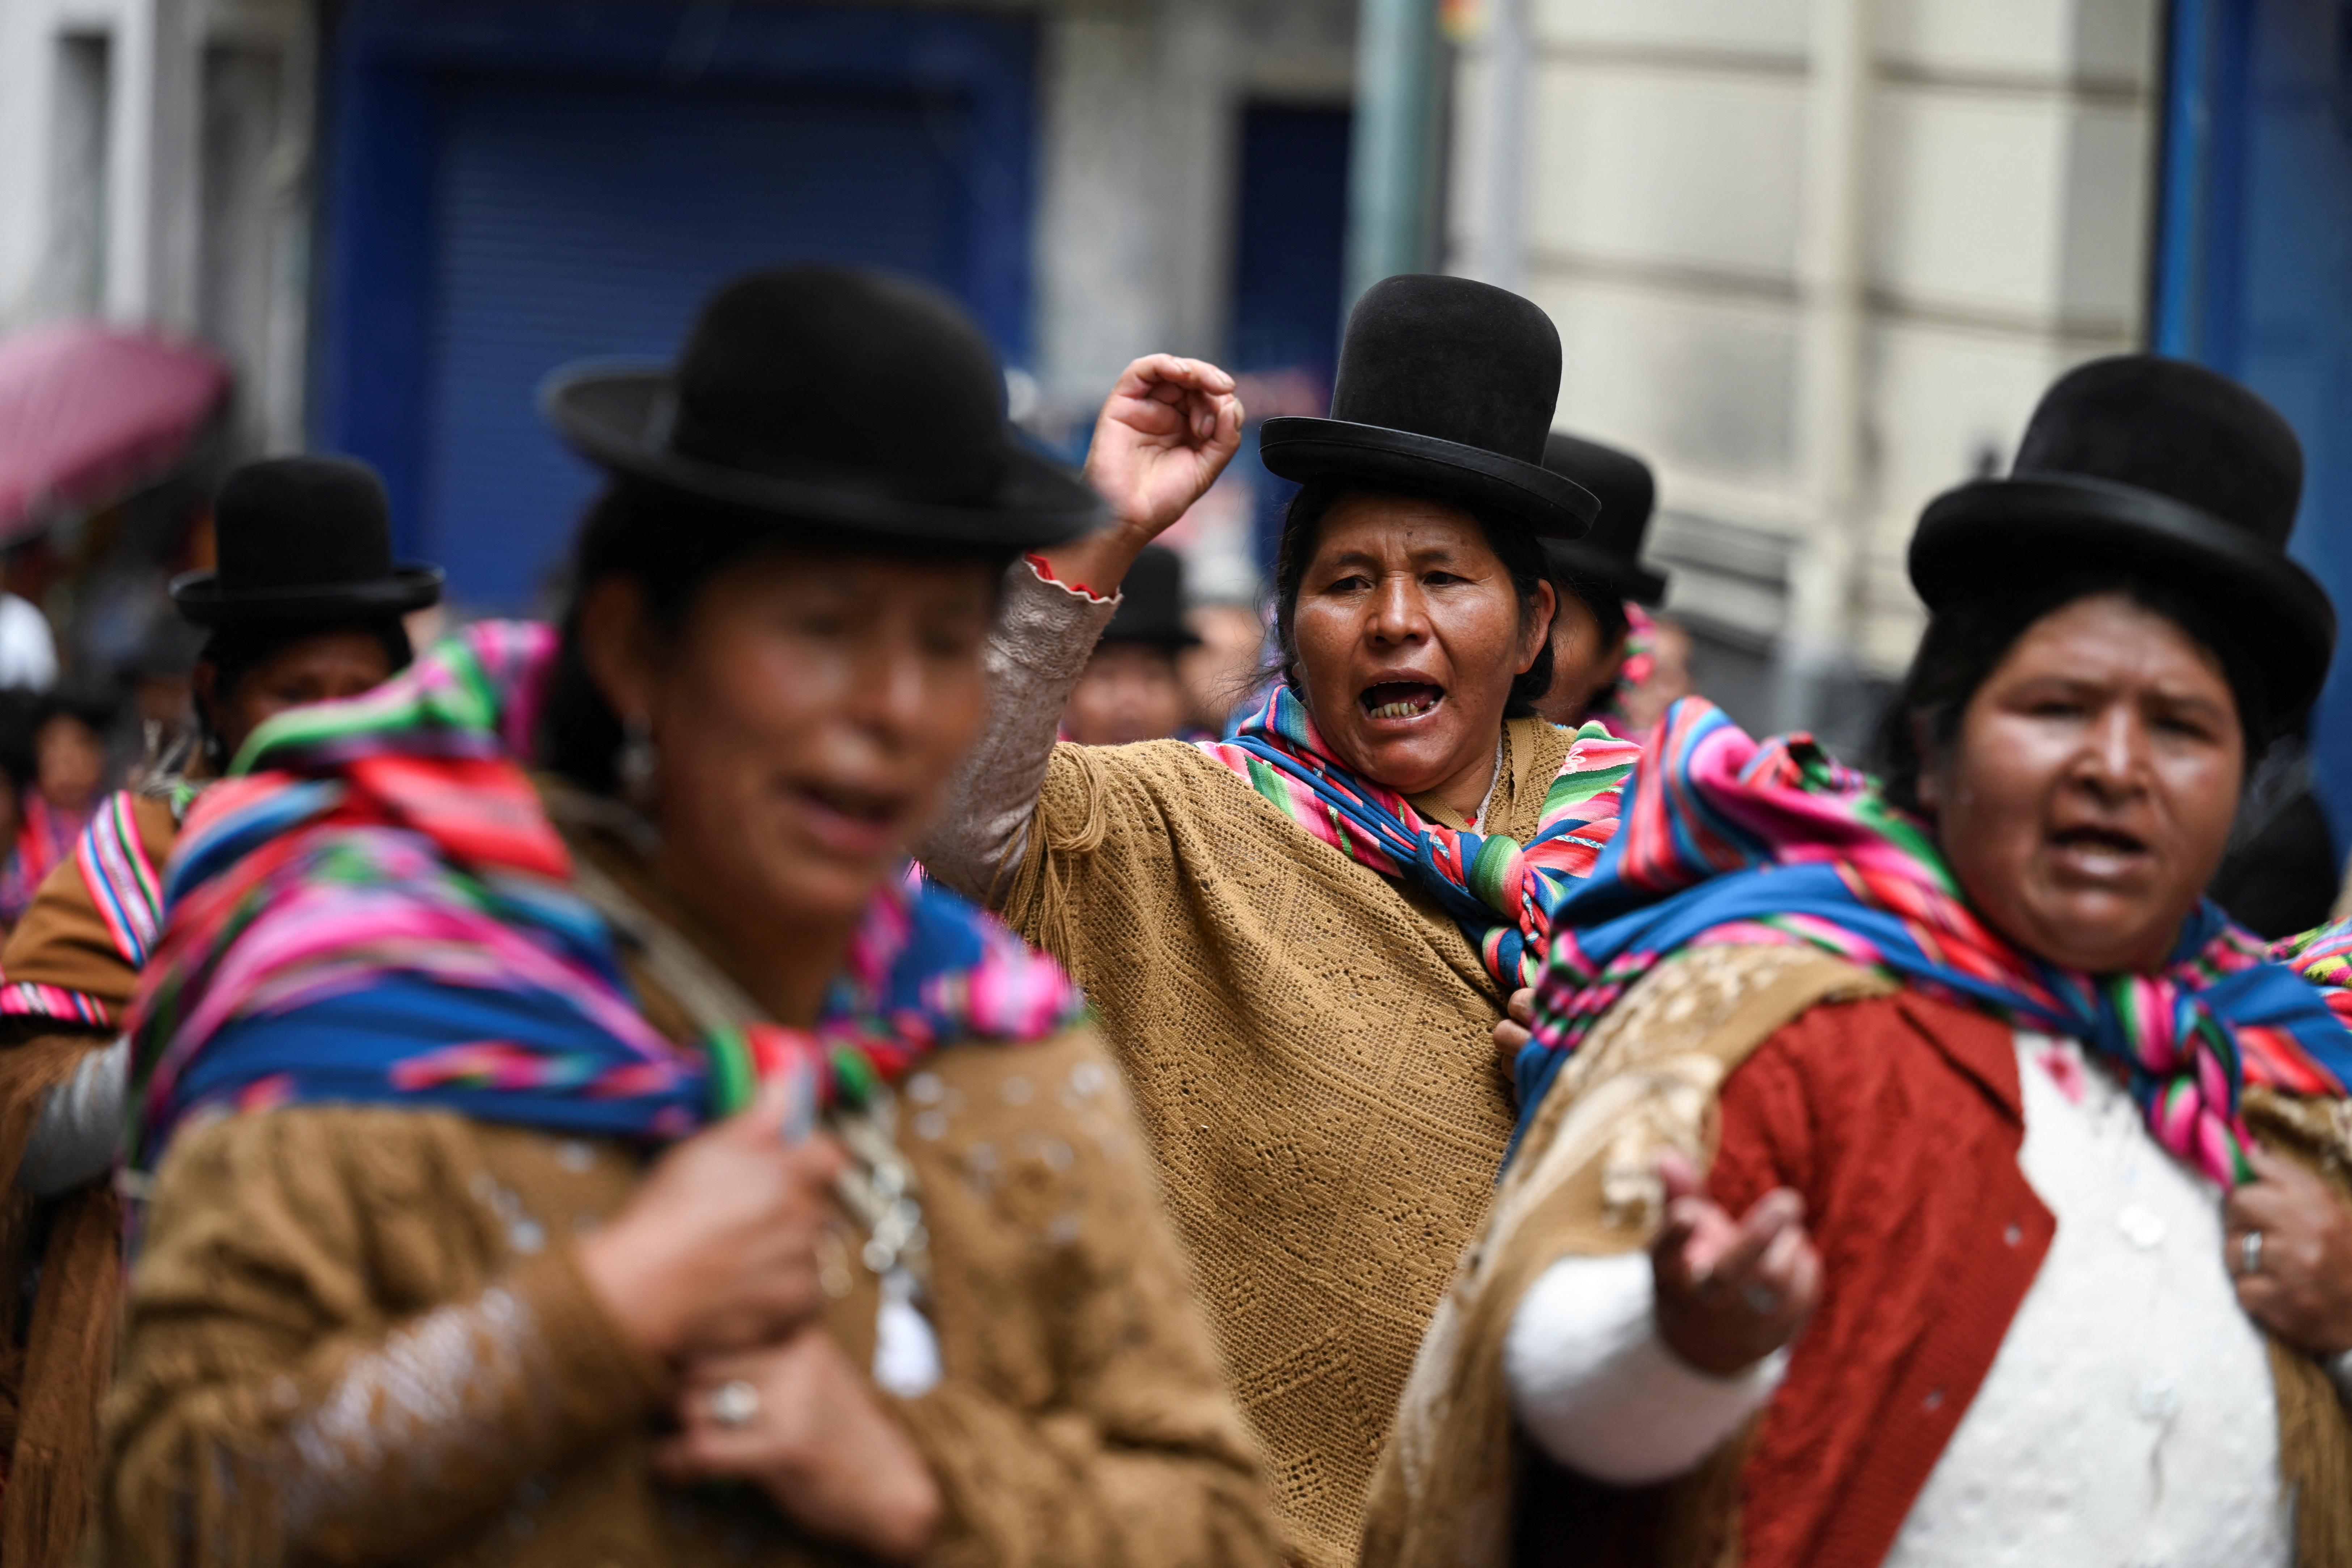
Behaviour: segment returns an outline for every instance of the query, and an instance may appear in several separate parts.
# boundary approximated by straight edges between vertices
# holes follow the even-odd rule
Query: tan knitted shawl
[[[97,1183],[38,1206],[25,1198],[16,1184],[45,1096],[113,1037],[115,1031],[29,1017],[0,1021],[0,1290],[6,1298],[0,1310],[0,1451],[6,1460],[6,1492],[0,1509],[0,1561],[9,1568],[59,1568],[71,1560],[88,1521],[99,1441],[99,1412],[108,1386],[115,1343],[121,1270],[120,1209],[111,1184]],[[121,955],[75,858],[54,868],[0,953],[5,979],[83,992],[103,1000],[120,1016],[131,1000],[139,974]],[[166,864],[180,827],[167,800],[137,795],[131,805],[149,864]],[[37,1293],[25,1288],[37,1268]]]
[[[1008,921],[1064,961],[1090,995],[1125,1071],[1239,1397],[1267,1453],[1278,1500],[1310,1563],[1327,1568],[1354,1561],[1364,1489],[1414,1352],[1454,1260],[1483,1220],[1513,1116],[1490,1042],[1503,998],[1457,928],[1422,894],[1390,882],[1302,832],[1226,769],[1186,744],[1152,742],[1118,748],[1056,747],[1021,860],[1000,903]],[[1504,775],[1487,816],[1516,837],[1533,837],[1545,791],[1567,753],[1565,732],[1531,719],[1507,726]]]

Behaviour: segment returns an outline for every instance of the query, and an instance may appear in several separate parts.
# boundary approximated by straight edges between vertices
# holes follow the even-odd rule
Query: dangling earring
[[[623,720],[624,739],[615,757],[615,773],[623,799],[642,810],[651,806],[659,761],[649,717],[641,713]]]

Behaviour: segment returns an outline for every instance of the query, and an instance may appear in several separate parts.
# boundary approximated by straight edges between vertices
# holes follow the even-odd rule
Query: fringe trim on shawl
[[[1110,821],[1100,782],[1089,773],[1081,773],[1086,781],[1082,815],[1073,821],[1058,811],[1050,817],[1043,804],[1034,816],[1019,862],[999,878],[1006,897],[997,900],[998,887],[991,887],[988,907],[997,909],[1014,907],[1034,908],[1040,937],[1032,943],[1056,956],[1083,951],[1073,940],[1070,868],[1100,847],[1108,837]]]
[[[1640,1250],[1654,1229],[1661,1205],[1654,1170],[1658,1153],[1676,1147],[1705,1169],[1717,1145],[1716,1095],[1725,1077],[1782,1026],[1818,1002],[1890,991],[1885,980],[1809,949],[1730,947],[1701,950],[1657,966],[1604,1019],[1548,1100],[1504,1183],[1485,1234],[1468,1251],[1423,1344],[1370,1492],[1361,1568],[1491,1568],[1511,1562],[1519,1483],[1535,1476],[1563,1510],[1555,1533],[1578,1542],[1577,1561],[1643,1563],[1662,1568],[1714,1568],[1738,1563],[1738,1509],[1740,1444],[1729,1444],[1692,1474],[1652,1488],[1605,1492],[1539,1463],[1519,1438],[1501,1374],[1502,1344],[1519,1300],[1549,1264],[1566,1256],[1608,1256]]]
[[[1513,1560],[1514,1530],[1531,1549],[1559,1545],[1580,1562],[1669,1568],[1738,1568],[1738,1481],[1747,1437],[1726,1446],[1693,1474],[1653,1488],[1602,1489],[1547,1464],[1517,1436],[1501,1378],[1501,1342],[1524,1290],[1559,1257],[1633,1251],[1654,1228],[1655,1214],[1637,1192],[1664,1146],[1710,1160],[1715,1142],[1714,1089],[1773,1031],[1817,1002],[1888,990],[1877,978],[1816,954],[1801,966],[1769,966],[1757,955],[1790,950],[1727,948],[1711,977],[1685,959],[1657,968],[1605,1018],[1531,1130],[1523,1158],[1507,1179],[1486,1236],[1471,1248],[1424,1344],[1370,1491],[1361,1568],[1489,1568]],[[2294,1510],[2297,1568],[2352,1568],[2352,1418],[2318,1363],[2273,1339],[2268,1342],[2278,1411],[2281,1487]],[[2246,1119],[2267,1146],[2302,1160],[2352,1200],[2352,1104],[2292,1099],[2258,1089],[2246,1100]]]
[[[75,1193],[48,1207],[49,1229],[40,1257],[40,1281],[28,1324],[9,1322],[4,1336],[16,1362],[6,1369],[8,1473],[0,1514],[0,1560],[10,1568],[62,1568],[72,1560],[91,1520],[99,1460],[99,1420],[116,1347],[121,1279],[120,1205],[111,1190],[100,1185]],[[107,1036],[68,1033],[30,1034],[19,1024],[14,1042],[0,1047],[0,1200],[6,1211],[5,1272],[0,1280],[11,1305],[22,1298],[23,1273],[30,1264],[36,1206],[19,1194],[16,1183],[39,1107],[48,1089],[67,1080],[88,1054],[105,1047]]]
[[[2273,1338],[2268,1342],[2277,1402],[2281,1482],[2294,1515],[2298,1568],[2352,1568],[2352,1422],[2330,1377],[2316,1361]],[[2270,1150],[2289,1155],[2321,1175],[2338,1197],[2352,1200],[2352,1105],[2334,1100],[2299,1100],[2258,1088],[2249,1092],[2243,1109],[2249,1125]]]

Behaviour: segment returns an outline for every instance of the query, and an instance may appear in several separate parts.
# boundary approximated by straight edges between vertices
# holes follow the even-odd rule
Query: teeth
[[[1434,706],[1433,702],[1398,701],[1379,705],[1371,710],[1371,716],[1377,718],[1403,718],[1415,716],[1427,711]]]

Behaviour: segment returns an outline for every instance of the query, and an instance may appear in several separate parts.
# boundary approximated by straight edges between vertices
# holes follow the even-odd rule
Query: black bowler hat
[[[1202,640],[1183,621],[1183,561],[1174,550],[1155,544],[1145,546],[1124,578],[1119,606],[1100,637],[1102,642],[1129,642],[1174,648],[1196,646]]]
[[[2326,589],[2286,553],[2303,482],[2300,442],[2282,415],[2247,387],[2200,365],[2151,355],[2124,355],[2095,361],[2072,371],[2049,388],[2031,418],[2010,478],[1965,484],[1934,500],[1923,514],[1909,550],[1910,578],[1929,607],[2001,595],[2070,569],[2089,567],[2174,579],[2225,610],[2264,667],[2281,712],[2295,712],[2315,700],[2327,673],[2337,626]]]
[[[903,540],[1003,549],[1065,542],[1095,525],[1101,502],[1075,473],[1018,443],[1007,421],[1003,374],[983,333],[955,303],[926,284],[849,268],[810,266],[754,272],[725,284],[705,304],[674,367],[587,365],[559,370],[541,388],[541,407],[565,440],[598,465],[688,494],[826,529]]]
[[[445,574],[435,565],[393,562],[389,507],[382,480],[366,463],[341,457],[299,457],[251,462],[233,471],[222,486],[214,508],[217,570],[183,574],[169,588],[183,617],[199,626],[251,621],[308,622],[400,614],[432,605],[440,598]]]
[[[1668,580],[1664,574],[1642,565],[1640,558],[1654,503],[1654,481],[1648,465],[1630,453],[1556,431],[1547,437],[1543,459],[1545,468],[1570,479],[1600,498],[1600,512],[1583,540],[1548,539],[1543,542],[1549,560],[1574,583],[1588,584],[1645,605],[1655,606],[1664,596]]]
[[[1333,479],[1395,489],[1517,517],[1547,538],[1573,539],[1583,536],[1601,505],[1589,489],[1542,467],[1544,447],[1559,393],[1561,353],[1557,330],[1538,306],[1506,290],[1463,278],[1402,274],[1374,284],[1353,308],[1344,337],[1328,418],[1289,416],[1266,419],[1261,429],[1261,457],[1270,472],[1298,481]]]

